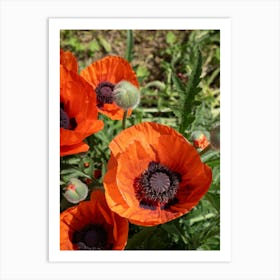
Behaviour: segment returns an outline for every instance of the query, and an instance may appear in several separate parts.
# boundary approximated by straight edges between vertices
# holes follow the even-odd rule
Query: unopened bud
[[[193,144],[195,148],[200,148],[198,149],[204,150],[210,143],[204,133],[197,131],[192,134],[192,138]]]
[[[71,178],[68,184],[65,188],[65,193],[63,194],[66,199],[70,202],[73,203],[77,203],[83,200],[87,197],[88,193],[88,189],[87,185],[83,183],[83,182],[76,178]]]
[[[114,102],[120,107],[126,110],[135,108],[139,104],[140,98],[140,92],[138,88],[131,83],[127,81],[122,81],[115,85],[113,93]]]
[[[101,178],[102,174],[102,171],[100,169],[96,169],[95,171],[94,169],[93,175],[95,179],[97,179]]]

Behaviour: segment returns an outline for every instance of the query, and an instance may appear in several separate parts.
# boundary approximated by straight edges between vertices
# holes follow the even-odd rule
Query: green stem
[[[200,156],[206,153],[207,152],[212,149],[211,144],[209,144],[206,148],[199,152]]]
[[[127,61],[131,62],[133,57],[133,31],[131,30],[127,30],[127,39],[126,50],[125,57]]]
[[[127,114],[127,110],[125,110],[123,116],[122,125],[123,131],[126,127],[126,122]]]

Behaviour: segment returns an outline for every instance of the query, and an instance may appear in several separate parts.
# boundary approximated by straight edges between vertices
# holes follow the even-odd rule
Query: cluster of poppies
[[[111,153],[103,181],[103,188],[91,191],[90,200],[82,201],[66,210],[60,214],[60,250],[121,250],[125,249],[128,237],[129,223],[144,226],[155,226],[175,219],[187,213],[195,207],[208,190],[212,181],[212,173],[210,168],[202,163],[199,155],[195,147],[173,128],[153,122],[144,122],[122,130],[108,145]],[[100,113],[114,120],[121,120],[132,113],[133,108],[138,105],[140,97],[139,86],[136,75],[128,62],[123,58],[116,56],[108,56],[93,63],[78,74],[78,64],[72,53],[61,51],[60,56],[60,157],[86,152],[90,149],[85,140],[89,136],[103,129],[103,122],[97,118]],[[74,192],[79,192],[79,184],[71,183],[68,187]]]

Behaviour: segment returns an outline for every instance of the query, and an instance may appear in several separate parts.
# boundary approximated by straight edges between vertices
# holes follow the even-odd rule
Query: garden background
[[[151,121],[167,125],[179,131],[183,114],[187,121],[182,133],[187,139],[195,145],[195,139],[203,135],[212,143],[205,149],[196,146],[200,153],[202,161],[212,168],[213,178],[211,186],[207,193],[194,209],[182,217],[167,223],[153,227],[142,227],[130,224],[128,242],[125,249],[166,250],[220,250],[220,163],[219,140],[220,102],[220,32],[215,30],[82,30],[62,30],[60,36],[60,47],[65,51],[71,51],[77,59],[79,66],[78,72],[95,61],[107,55],[117,55],[125,58],[130,62],[137,76],[140,86],[141,100],[139,105],[127,120],[126,127],[145,121]],[[71,177],[78,177],[92,189],[102,187],[102,181],[110,154],[108,143],[121,131],[122,122],[112,120],[100,114],[99,118],[104,120],[104,129],[86,139],[91,148],[88,154],[63,157],[61,161],[61,211],[73,206],[63,195],[63,189]],[[190,83],[194,84],[195,90],[188,89]],[[195,79],[191,79],[195,74],[199,75]],[[186,91],[189,93],[186,101]]]

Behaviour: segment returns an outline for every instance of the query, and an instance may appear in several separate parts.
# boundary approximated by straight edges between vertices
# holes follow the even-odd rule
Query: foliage
[[[219,123],[220,117],[220,80],[220,31],[214,30],[133,31],[129,30],[110,31],[80,31],[62,30],[61,35],[61,48],[73,52],[77,58],[80,70],[102,56],[109,54],[115,54],[125,57],[133,66],[140,84],[141,98],[140,104],[126,122],[126,127],[146,121],[152,121],[171,126],[180,132],[190,141],[191,134],[195,131],[203,131],[208,138],[212,128]],[[129,237],[126,249],[155,250],[220,250],[220,151],[209,149],[201,153],[201,160],[212,168],[213,180],[208,192],[194,209],[187,214],[173,221],[153,227],[142,227],[130,224]],[[103,115],[98,116],[104,120],[104,129],[86,139],[90,149],[88,153],[62,157],[61,162],[61,192],[71,177],[78,178],[87,184],[90,190],[97,188],[102,188],[102,183],[110,153],[108,146],[110,142],[122,129],[122,121],[114,121]],[[61,194],[61,211],[73,206]],[[150,53],[146,53],[146,48],[150,49]],[[153,63],[149,58],[151,54]]]

